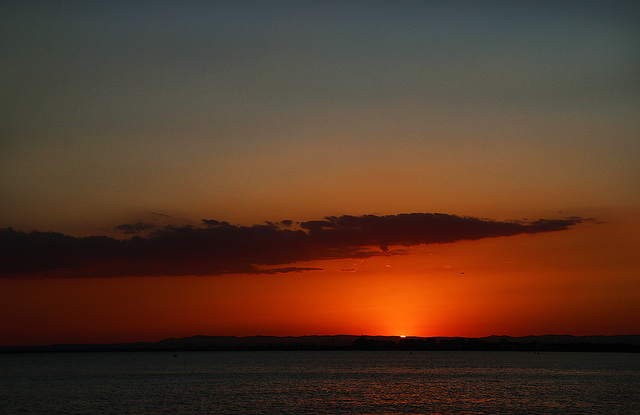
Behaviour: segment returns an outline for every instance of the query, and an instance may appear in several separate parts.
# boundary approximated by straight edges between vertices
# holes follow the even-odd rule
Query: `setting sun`
[[[263,2],[259,8],[236,2],[166,2],[158,11],[135,0],[124,2],[7,2],[0,15],[5,80],[0,174],[0,345],[133,342],[199,335],[232,336],[286,336],[360,334],[406,337],[560,334],[627,334],[639,332],[640,294],[638,163],[640,144],[636,114],[640,96],[636,94],[637,26],[638,5],[604,7],[600,14],[590,2],[579,10],[519,5],[508,8],[453,2],[366,2],[339,2],[327,8],[319,2]]]

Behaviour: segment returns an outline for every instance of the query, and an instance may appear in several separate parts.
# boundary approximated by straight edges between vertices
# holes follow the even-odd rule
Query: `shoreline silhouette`
[[[171,338],[156,342],[117,343],[111,344],[66,344],[23,346],[0,346],[0,353],[78,352],[156,351],[160,352],[199,351],[247,351],[342,350],[415,351],[521,351],[544,352],[560,351],[569,352],[640,352],[640,335],[587,336],[553,335],[514,337],[508,336],[491,336],[478,338],[468,337],[434,337],[346,335],[318,335],[293,337],[263,336],[238,337],[234,336],[206,336],[198,335],[184,338]]]

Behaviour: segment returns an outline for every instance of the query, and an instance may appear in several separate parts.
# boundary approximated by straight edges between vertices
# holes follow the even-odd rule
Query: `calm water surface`
[[[640,414],[640,354],[592,353],[460,352],[430,352],[304,351],[300,352],[197,352],[172,354],[160,352],[10,354],[0,355],[0,414],[371,414],[553,414]]]

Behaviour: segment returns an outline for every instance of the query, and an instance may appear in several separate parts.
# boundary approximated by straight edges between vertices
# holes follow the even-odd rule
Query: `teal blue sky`
[[[82,233],[143,217],[154,212],[190,220],[208,217],[253,224],[263,220],[306,219],[325,215],[438,211],[504,218],[547,215],[558,210],[581,215],[613,209],[637,210],[640,179],[640,144],[638,114],[640,107],[640,9],[635,2],[399,2],[163,2],[3,2],[1,4],[2,151],[0,157],[0,226]]]

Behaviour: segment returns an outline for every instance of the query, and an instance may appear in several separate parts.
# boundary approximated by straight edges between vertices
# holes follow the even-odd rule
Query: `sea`
[[[0,414],[227,414],[640,414],[640,353],[606,353],[439,351],[216,351],[212,352],[142,352],[32,353],[0,354]]]

